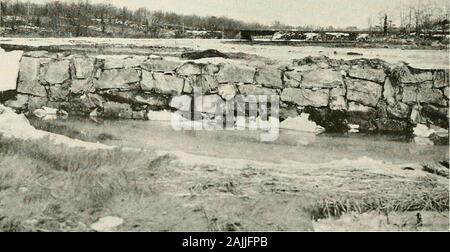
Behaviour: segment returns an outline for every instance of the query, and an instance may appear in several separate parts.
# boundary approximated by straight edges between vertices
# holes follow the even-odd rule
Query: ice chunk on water
[[[287,119],[280,123],[280,129],[284,129],[291,130],[306,132],[317,134],[323,133],[324,132],[324,128],[318,125],[314,122],[309,120],[309,114],[305,113],[302,113],[301,115],[294,118],[289,117]]]

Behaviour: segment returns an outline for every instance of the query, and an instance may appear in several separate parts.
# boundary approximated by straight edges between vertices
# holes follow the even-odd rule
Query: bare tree
[[[3,16],[5,15],[7,3],[4,1],[0,1],[0,28],[3,28],[4,26],[4,21]]]
[[[386,36],[387,36],[388,32],[388,15],[386,14],[384,15],[383,26],[383,35]]]
[[[125,34],[125,30],[126,18],[127,9],[128,8],[124,7],[122,9],[122,16],[121,14],[122,20],[122,36],[126,35]]]

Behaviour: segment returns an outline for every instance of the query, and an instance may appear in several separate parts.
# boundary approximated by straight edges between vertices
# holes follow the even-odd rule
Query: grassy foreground
[[[146,181],[155,163],[155,156],[150,153],[126,152],[119,150],[112,150],[87,151],[79,149],[68,149],[63,146],[54,146],[46,140],[39,142],[15,140],[0,138],[0,200],[2,204],[0,208],[0,231],[23,231],[32,230],[37,231],[82,230],[88,227],[83,223],[92,223],[115,197],[143,197],[151,193],[151,184]],[[132,169],[122,169],[125,167],[132,167]]]
[[[428,174],[423,171],[381,171],[376,167],[343,167],[310,166],[298,167],[230,162],[206,158],[192,163],[189,156],[181,157],[172,154],[158,155],[150,151],[99,150],[93,151],[55,146],[47,140],[31,141],[4,138],[0,136],[0,231],[90,231],[90,225],[103,216],[118,216],[126,220],[117,230],[132,231],[175,231],[198,230],[202,231],[275,230],[335,230],[341,228],[360,230],[448,230],[448,210],[449,205],[448,180],[437,174]],[[80,133],[71,129],[58,127],[52,130],[73,137]],[[102,134],[81,137],[93,141],[112,138],[115,136]],[[368,224],[367,219],[382,219],[374,224]],[[416,219],[419,212],[422,216],[420,221]],[[342,217],[335,221],[331,218]]]

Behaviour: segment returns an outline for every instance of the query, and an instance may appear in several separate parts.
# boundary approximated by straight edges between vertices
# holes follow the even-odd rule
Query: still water
[[[167,151],[182,151],[187,153],[224,158],[240,159],[271,162],[290,161],[313,163],[319,163],[345,159],[353,160],[363,157],[399,164],[421,163],[423,161],[429,161],[448,160],[449,150],[448,146],[421,146],[416,144],[409,138],[402,136],[355,134],[323,134],[316,136],[312,134],[296,131],[280,130],[280,137],[274,142],[263,143],[259,141],[260,132],[247,130],[241,131],[174,131],[169,122],[147,121],[109,120],[94,122],[88,119],[68,119],[55,122],[60,125],[67,125],[82,133],[97,135],[106,134],[110,136],[103,142],[113,145]]]

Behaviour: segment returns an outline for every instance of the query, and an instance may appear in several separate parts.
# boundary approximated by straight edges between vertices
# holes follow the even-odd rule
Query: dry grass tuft
[[[442,164],[438,162],[429,162],[427,163],[423,163],[422,166],[423,170],[429,173],[433,174],[447,178],[449,178],[449,170],[448,166],[445,166]],[[448,165],[448,163],[446,164]]]
[[[334,199],[330,197],[314,204],[306,209],[310,214],[312,219],[315,220],[333,217],[339,217],[347,213],[364,213],[373,211],[386,214],[390,212],[423,211],[449,212],[449,189],[442,185],[440,187],[431,177],[425,177],[417,180],[417,190],[412,192],[399,190],[388,195],[372,193],[363,197],[347,197],[338,199]]]

